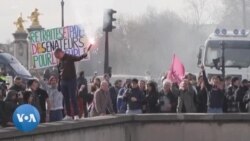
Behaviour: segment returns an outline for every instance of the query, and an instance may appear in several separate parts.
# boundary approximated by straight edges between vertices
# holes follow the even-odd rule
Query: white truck
[[[244,30],[238,30],[236,29],[232,31],[228,31],[225,29],[219,30],[221,29],[216,29],[215,32],[210,35],[206,41],[204,46],[201,47],[199,51],[198,58],[198,65],[202,63],[205,65],[207,73],[210,74],[221,74],[223,56],[223,52],[222,45],[224,48],[224,57],[225,71],[225,75],[238,76],[244,79],[248,79],[249,77],[249,68],[248,70],[250,63],[250,40],[249,31],[242,29]]]

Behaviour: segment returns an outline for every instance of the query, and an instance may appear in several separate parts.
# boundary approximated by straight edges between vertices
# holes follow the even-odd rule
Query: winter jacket
[[[146,113],[157,113],[159,112],[159,108],[158,103],[159,94],[157,92],[155,93],[147,93],[146,96],[145,100],[146,102]]]
[[[228,89],[227,94],[226,92],[227,104],[227,112],[232,113],[239,112],[239,102],[237,98],[239,97],[237,95],[238,87],[234,86],[230,86]]]
[[[237,91],[237,101],[239,101],[239,106],[240,112],[247,112],[246,105],[246,104],[243,100],[244,96],[247,94],[248,88],[247,86],[241,86]]]
[[[177,101],[177,97],[172,93],[174,92],[170,91],[167,93],[163,91],[165,90],[161,90],[159,94],[159,109],[161,113],[176,113]]]
[[[196,97],[195,91],[191,88],[187,89],[189,90],[180,90],[180,94],[178,98],[177,112],[180,113],[195,113],[197,111],[196,108],[196,99],[195,95]]]
[[[93,106],[90,113],[92,117],[93,116],[100,116],[101,114],[105,114],[108,109],[109,114],[110,113],[114,113],[113,108],[112,102],[110,96],[109,92],[106,92],[100,89],[98,89],[95,93],[94,95]]]
[[[126,101],[123,100],[123,98],[124,94],[127,89],[128,88],[121,88],[118,93],[117,100],[117,106],[116,104],[117,108],[117,113],[125,113],[127,109],[127,105]]]
[[[5,102],[0,100],[0,126],[5,126],[7,118],[6,120],[6,117],[5,106]]]
[[[13,85],[9,88],[9,90],[13,90],[17,92],[24,91],[26,89],[21,86],[19,86],[15,84]]]
[[[76,75],[75,62],[79,61],[88,56],[85,55],[87,54],[84,54],[80,56],[74,56],[69,54],[65,54],[62,59],[61,58],[58,68],[59,66],[60,78],[62,80],[72,80],[76,79]]]
[[[109,90],[111,98],[113,104],[113,108],[115,112],[116,114],[117,112],[117,99],[120,88],[113,86],[115,87],[112,86]]]
[[[243,99],[243,101],[246,105],[246,109],[249,114],[250,112],[250,91],[249,89],[246,93],[246,94]]]
[[[78,77],[77,80],[77,89],[78,91],[81,87],[81,85],[85,85],[85,89],[84,87],[82,94],[80,95],[81,97],[82,95],[83,94],[88,94],[88,83],[85,77]]]
[[[142,103],[144,99],[144,97],[143,93],[139,88],[139,87],[137,88],[131,88],[127,89],[123,97],[123,98],[127,103],[127,110],[142,110]],[[134,102],[130,99],[133,97],[134,97],[138,100],[135,102]]]
[[[208,92],[208,107],[211,108],[223,108],[224,98],[224,90],[222,90],[213,86],[210,84],[209,83],[207,78],[206,75],[205,71],[203,71],[203,78],[205,85],[206,88]]]
[[[8,122],[12,122],[12,117],[16,109],[19,105],[18,106],[17,101],[15,101],[11,98],[16,96],[16,92],[14,91],[9,91],[7,95],[4,100],[4,106],[5,118],[4,116],[6,124]]]
[[[206,88],[202,88],[199,86],[196,87],[197,91],[197,112],[200,113],[207,113],[207,103],[208,97]]]

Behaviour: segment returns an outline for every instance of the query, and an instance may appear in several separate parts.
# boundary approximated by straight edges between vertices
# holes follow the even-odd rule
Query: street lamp
[[[64,27],[64,0],[61,0],[61,17],[62,15],[61,19],[62,21],[61,22],[61,26]]]

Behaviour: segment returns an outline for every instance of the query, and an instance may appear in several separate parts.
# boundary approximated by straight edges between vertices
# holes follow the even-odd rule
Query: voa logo
[[[29,104],[25,104],[20,106],[19,106],[15,111],[12,118],[16,128],[21,131],[26,132],[28,132],[34,130],[39,125],[40,121],[40,115],[37,109],[33,106]]]
[[[34,122],[35,124],[36,120],[35,115],[33,114],[28,115],[22,114],[17,114],[18,121],[21,122],[25,122],[23,121],[30,122]]]

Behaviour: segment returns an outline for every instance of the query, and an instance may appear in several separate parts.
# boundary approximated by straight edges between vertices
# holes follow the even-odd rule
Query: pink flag
[[[174,53],[172,63],[170,67],[170,69],[167,74],[167,79],[171,80],[171,81],[176,83],[180,83],[185,74],[185,70],[184,66],[179,59],[179,58],[176,57]]]

